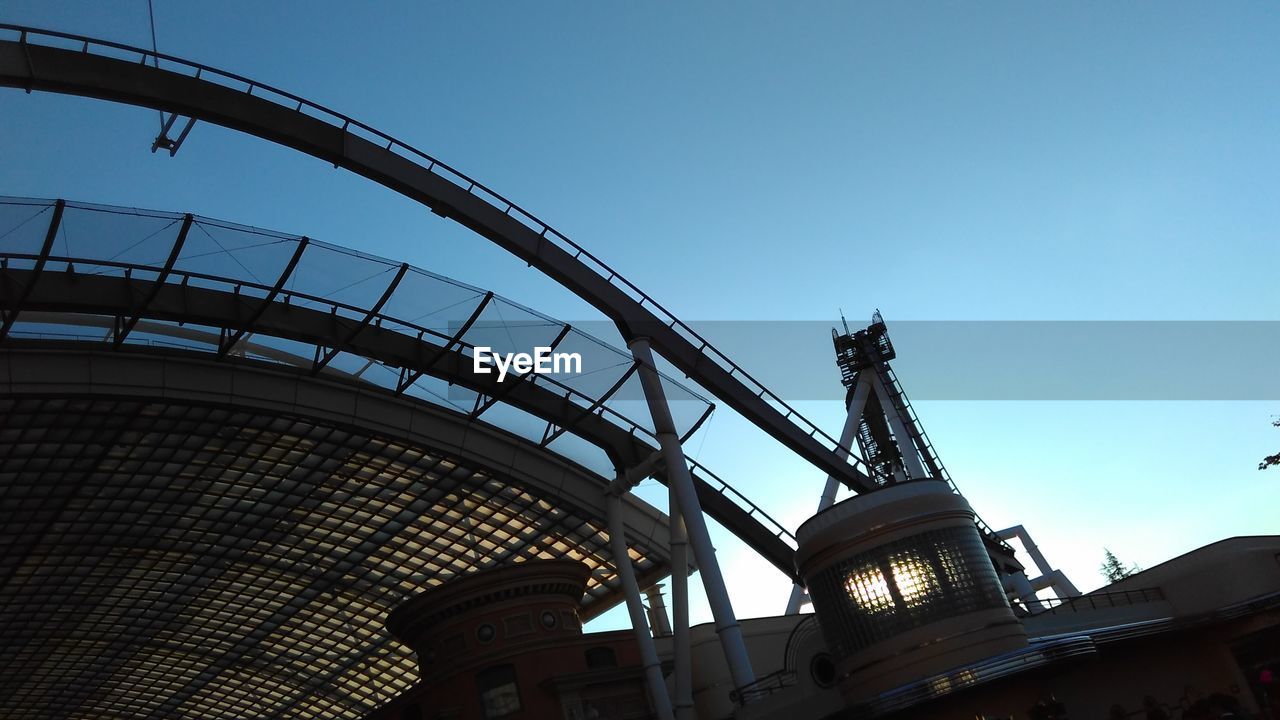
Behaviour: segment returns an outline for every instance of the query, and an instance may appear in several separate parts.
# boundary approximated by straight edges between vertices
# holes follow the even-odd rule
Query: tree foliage
[[[1135,564],[1126,565],[1119,560],[1109,549],[1104,548],[1104,561],[1100,567],[1100,573],[1104,575],[1109,583],[1114,583],[1140,571],[1140,568]]]
[[[1266,457],[1259,463],[1259,470],[1264,470],[1275,465],[1280,465],[1280,452]],[[1280,419],[1273,422],[1273,426],[1280,427]]]

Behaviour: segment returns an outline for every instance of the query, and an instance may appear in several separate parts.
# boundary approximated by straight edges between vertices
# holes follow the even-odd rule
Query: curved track
[[[413,383],[401,385],[389,369],[399,368],[401,377],[432,377],[469,390],[492,403],[513,407],[549,423],[539,446],[555,453],[552,434],[572,433],[604,451],[615,468],[634,468],[656,452],[657,442],[650,430],[608,407],[608,400],[633,372],[626,371],[602,394],[588,395],[548,376],[529,374],[499,384],[496,375],[474,373],[467,326],[450,335],[392,314],[386,302],[396,296],[394,286],[373,304],[352,305],[298,288],[284,289],[286,274],[272,286],[189,268],[186,258],[193,254],[206,264],[211,258],[172,236],[182,236],[177,223],[185,219],[188,227],[230,227],[224,223],[191,216],[33,200],[12,200],[9,206],[36,213],[23,223],[25,236],[8,236],[6,244],[28,245],[39,236],[46,237],[40,253],[26,253],[11,247],[0,248],[0,307],[7,321],[2,329],[21,328],[22,318],[33,318],[37,331],[45,325],[91,324],[92,319],[106,320],[113,328],[107,337],[71,345],[122,348],[139,337],[143,321],[152,336],[190,335],[190,326],[209,328],[216,338],[279,338],[316,352],[298,371],[308,375],[334,372],[322,359],[343,353],[381,366],[389,386],[362,377],[372,390],[401,396]],[[794,580],[793,536],[755,504],[695,461],[692,470],[703,510]],[[137,241],[134,235],[114,239],[105,232],[86,238],[89,251],[73,255],[51,254],[51,240],[66,215],[85,225],[108,218],[147,218],[163,229]],[[309,248],[334,247],[266,231],[253,232],[270,237],[282,256],[303,257]],[[167,262],[140,262],[106,257],[125,246],[145,255],[169,255]],[[227,361],[223,348],[236,343],[225,341],[205,346],[205,354]],[[466,420],[488,422],[479,402]],[[54,219],[46,225],[34,221],[52,207]],[[498,300],[489,292],[477,307]],[[653,475],[665,482],[665,470],[658,466]],[[611,478],[600,476],[599,493]],[[364,256],[394,270],[396,265]]]
[[[85,96],[171,111],[245,132],[320,158],[368,178],[428,206],[435,213],[454,220],[524,260],[587,301],[617,323],[624,335],[649,337],[653,347],[673,365],[793,451],[858,492],[875,488],[864,465],[851,452],[848,461],[840,458],[838,441],[814,425],[646,294],[580,246],[512,202],[438,160],[360,122],[299,97],[249,79],[186,60],[112,42],[14,25],[0,25],[10,39],[0,41],[0,86]]]

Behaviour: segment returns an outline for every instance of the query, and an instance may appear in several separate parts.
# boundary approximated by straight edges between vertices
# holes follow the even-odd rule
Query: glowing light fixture
[[[869,612],[877,612],[892,611],[894,603],[887,579],[879,569],[870,568],[864,571],[851,573],[845,577],[845,588],[848,595],[862,610]]]
[[[915,559],[908,557],[894,560],[891,564],[894,580],[905,604],[909,607],[916,607],[922,604],[939,589],[938,579],[931,568]]]
[[[845,578],[844,586],[848,597],[864,611],[873,613],[893,611],[896,605],[890,582],[894,584],[903,604],[908,608],[919,607],[940,590],[939,583],[934,571],[925,564],[910,556],[901,556],[891,560],[887,566],[892,576],[887,578],[880,568],[871,566],[849,573]]]

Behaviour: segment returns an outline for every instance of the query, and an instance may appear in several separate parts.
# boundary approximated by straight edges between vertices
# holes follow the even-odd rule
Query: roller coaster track
[[[876,488],[866,465],[852,452],[845,461],[838,453],[839,442],[810,421],[631,282],[581,246],[513,202],[447,164],[353,118],[252,79],[165,54],[100,39],[9,24],[0,26],[0,86],[83,96],[170,111],[241,131],[323,159],[381,184],[429,207],[434,213],[456,221],[535,267],[598,309],[616,323],[626,337],[648,337],[655,350],[686,375],[797,454],[858,492]]]
[[[103,258],[113,244],[98,236],[77,255],[52,254],[49,241],[38,255],[0,247],[0,316],[7,319],[5,331],[21,313],[36,313],[46,325],[75,325],[74,321],[107,320],[113,329],[108,339],[86,344],[84,336],[62,338],[61,346],[103,345],[116,349],[137,342],[128,331],[143,320],[217,330],[209,353],[222,360],[228,355],[217,350],[228,338],[250,336],[282,338],[316,348],[315,358],[342,351],[391,368],[404,368],[418,376],[430,375],[533,415],[602,449],[617,467],[634,467],[656,451],[659,442],[651,430],[606,405],[609,395],[586,394],[547,375],[527,374],[517,381],[499,382],[494,374],[477,374],[471,361],[474,348],[461,331],[453,335],[387,312],[380,305],[354,304],[283,286],[294,265],[273,285],[178,267],[173,263],[141,263]],[[702,509],[786,575],[795,579],[794,536],[766,511],[694,459],[688,457]],[[62,212],[81,212],[86,207],[75,203],[0,198],[0,203],[55,210],[44,237],[55,236]],[[309,357],[290,362],[311,375],[328,370]],[[318,244],[291,240],[295,259]],[[188,215],[187,225],[217,227],[218,221]],[[129,209],[92,206],[94,213],[134,214]],[[486,420],[482,410],[472,410],[467,420]],[[152,217],[171,218],[175,224],[185,216],[151,213]],[[182,240],[177,240],[168,256],[177,258]],[[6,332],[0,341],[12,347],[16,340]],[[191,328],[173,327],[166,334],[181,331],[190,336]],[[665,471],[652,474],[660,482],[668,482]],[[394,383],[384,389],[400,395]],[[158,324],[151,333],[165,332]]]

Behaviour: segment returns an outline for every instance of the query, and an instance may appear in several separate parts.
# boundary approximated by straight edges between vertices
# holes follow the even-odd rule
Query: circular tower
[[[1011,610],[979,533],[969,504],[940,480],[917,480],[897,484],[843,501],[815,515],[798,529],[797,565],[807,585],[828,646],[835,657],[841,692],[847,702],[862,701],[912,680],[1027,646],[1026,632]]]
[[[560,643],[582,635],[581,626],[577,613],[589,573],[587,565],[571,560],[536,560],[498,567],[459,578],[413,597],[392,611],[387,618],[387,626],[395,636],[414,649],[418,657],[421,674],[424,680],[455,672],[463,666],[495,656],[511,656],[517,650]]]

